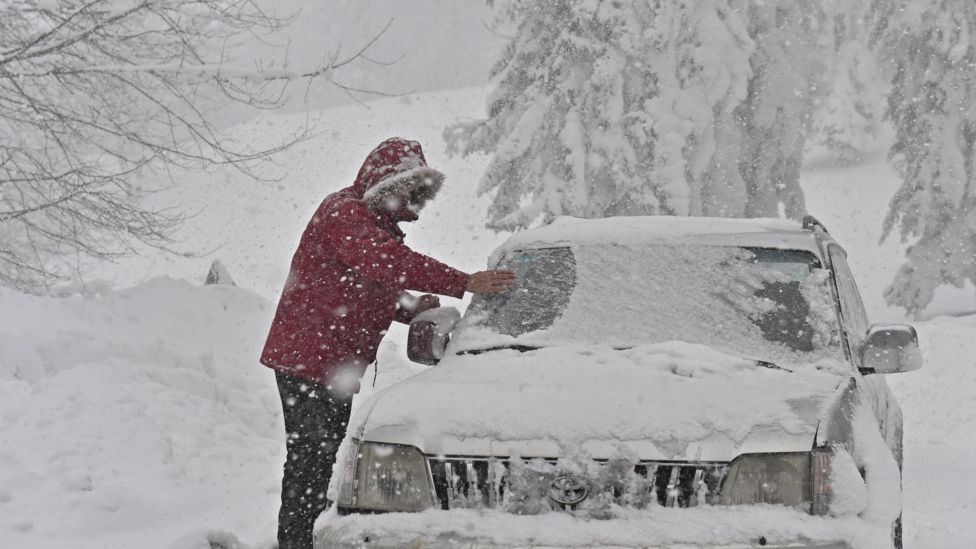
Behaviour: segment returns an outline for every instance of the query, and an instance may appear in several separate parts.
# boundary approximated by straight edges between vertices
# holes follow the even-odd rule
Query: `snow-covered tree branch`
[[[824,71],[825,44],[820,40],[826,22],[823,3],[803,0],[785,0],[774,2],[750,0],[744,12],[747,16],[749,34],[755,42],[755,51],[750,59],[752,71],[747,99],[734,112],[739,132],[735,139],[739,144],[738,173],[745,181],[745,204],[743,209],[730,212],[733,217],[786,217],[798,219],[805,214],[805,198],[799,183],[805,141],[810,129],[814,105]]]
[[[826,25],[821,39],[826,41],[825,76],[823,93],[817,95],[810,143],[824,147],[845,162],[857,162],[871,146],[875,145],[880,132],[888,83],[870,46],[870,0],[847,0],[843,2],[824,3]]]
[[[136,242],[167,248],[171,231],[181,221],[178,212],[152,210],[143,201],[154,189],[139,183],[147,173],[180,169],[204,169],[217,164],[232,164],[246,175],[253,175],[257,163],[303,137],[301,133],[271,149],[254,150],[226,142],[210,118],[211,107],[231,101],[266,109],[277,108],[289,83],[322,78],[352,94],[359,91],[333,79],[335,69],[364,58],[371,41],[349,54],[334,51],[319,67],[289,68],[287,59],[265,66],[232,58],[239,41],[269,34],[292,20],[267,12],[250,0],[0,0],[0,283],[26,288],[43,286],[63,276],[62,258],[80,254],[104,259],[132,251]]]
[[[885,293],[888,302],[915,314],[930,303],[938,286],[948,283],[961,288],[966,282],[976,283],[976,78],[976,4],[968,0],[927,1],[875,0],[874,7],[878,23],[875,34],[879,49],[893,78],[887,113],[896,130],[896,139],[890,154],[904,181],[891,202],[884,228],[886,236],[898,226],[903,241],[912,242],[906,261]]]

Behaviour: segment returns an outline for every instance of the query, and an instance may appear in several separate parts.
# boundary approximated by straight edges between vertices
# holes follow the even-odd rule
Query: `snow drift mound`
[[[34,297],[0,288],[0,495],[0,535],[13,547],[52,547],[68,542],[71,547],[134,547],[165,547],[191,529],[218,527],[249,534],[274,532],[276,477],[268,474],[281,464],[280,413],[272,373],[256,362],[273,309],[264,299],[244,290],[226,286],[197,287],[185,282],[162,278],[131,289],[88,296]]]

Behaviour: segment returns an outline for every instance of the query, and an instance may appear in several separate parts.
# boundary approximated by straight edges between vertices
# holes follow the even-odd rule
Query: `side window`
[[[843,327],[846,333],[852,355],[857,360],[858,352],[865,337],[869,326],[865,309],[852,274],[846,261],[846,257],[842,249],[835,245],[830,245],[829,252],[840,301]]]

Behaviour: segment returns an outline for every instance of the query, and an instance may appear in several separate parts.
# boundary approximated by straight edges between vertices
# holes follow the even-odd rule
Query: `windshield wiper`
[[[483,348],[466,350],[458,352],[457,355],[477,355],[489,352],[503,350],[515,350],[522,353],[539,349],[542,347],[515,344],[513,345],[502,345]],[[790,373],[794,373],[794,371],[783,367],[769,361],[756,359],[747,359],[761,367],[770,369],[784,371]],[[615,348],[615,350],[629,350],[628,346],[623,348]]]
[[[458,352],[457,355],[466,355],[464,354],[476,355],[488,352],[502,350],[512,349],[523,353],[534,350],[540,349],[540,347],[521,345],[502,345],[500,346],[496,346],[479,349],[472,349]]]

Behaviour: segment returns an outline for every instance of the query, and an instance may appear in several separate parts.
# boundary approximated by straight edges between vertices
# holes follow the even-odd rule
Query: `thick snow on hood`
[[[626,449],[644,459],[677,459],[727,461],[746,451],[803,451],[811,448],[823,407],[845,379],[843,365],[827,362],[792,371],[769,368],[697,345],[675,342],[619,350],[590,346],[560,346],[529,351],[505,350],[451,357],[435,367],[377,394],[353,419],[354,432],[365,439],[416,445],[429,454],[559,456],[569,447],[580,446],[594,458],[611,457]]]

